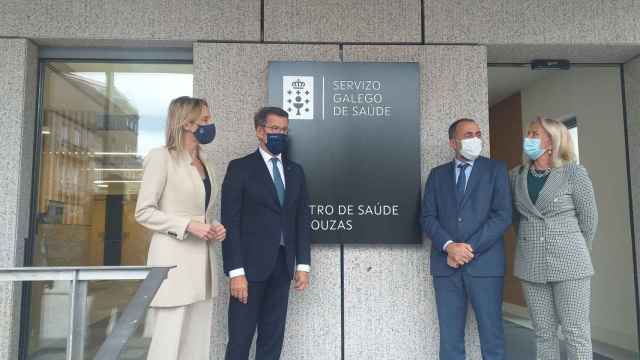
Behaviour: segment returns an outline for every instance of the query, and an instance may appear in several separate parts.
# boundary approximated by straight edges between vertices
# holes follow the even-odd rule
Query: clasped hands
[[[447,263],[450,267],[457,268],[463,266],[472,261],[474,257],[474,253],[473,249],[469,244],[463,243],[451,243],[446,247],[446,251],[448,255],[447,259]]]
[[[223,241],[226,237],[226,231],[225,227],[221,224],[208,224],[202,223],[195,221],[191,221],[187,227],[187,231],[196,237],[202,240],[209,241],[213,240],[218,241]]]

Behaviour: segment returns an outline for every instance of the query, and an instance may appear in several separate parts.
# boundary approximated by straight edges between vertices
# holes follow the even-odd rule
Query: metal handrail
[[[20,282],[25,281],[71,281],[72,285],[69,328],[67,337],[66,360],[79,360],[84,359],[84,351],[86,336],[87,314],[87,297],[88,281],[97,280],[143,280],[136,293],[125,309],[122,315],[117,321],[112,331],[107,337],[99,349],[95,359],[104,360],[113,360],[118,359],[128,340],[140,324],[145,311],[172,267],[120,266],[107,266],[103,267],[40,267],[0,268],[0,281]]]

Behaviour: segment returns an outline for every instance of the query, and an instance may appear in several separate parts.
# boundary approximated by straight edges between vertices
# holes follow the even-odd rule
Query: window
[[[43,62],[41,145],[38,190],[36,234],[32,262],[34,266],[64,266],[145,265],[150,233],[135,222],[134,215],[144,156],[151,148],[163,145],[166,113],[170,100],[179,96],[192,95],[192,64],[163,64],[75,62]],[[53,282],[48,284],[36,283],[32,285],[28,358],[64,359],[69,301],[67,282]],[[89,317],[86,358],[92,358],[109,330],[110,325],[136,291],[139,282],[92,282],[89,287]],[[146,351],[148,339],[142,336],[130,340],[128,351],[135,358],[145,358],[134,353]]]

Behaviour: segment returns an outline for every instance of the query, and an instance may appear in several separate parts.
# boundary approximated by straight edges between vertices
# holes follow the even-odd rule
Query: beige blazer
[[[181,306],[204,300],[218,294],[217,284],[221,271],[219,264],[211,262],[219,257],[213,256],[214,248],[220,248],[216,241],[205,241],[195,237],[185,230],[191,220],[206,222],[205,193],[203,182],[196,168],[191,165],[191,157],[186,153],[169,152],[165,147],[152,149],[144,160],[144,173],[138,197],[135,215],[136,221],[154,232],[151,241],[147,261],[149,266],[172,265],[178,266],[171,270],[152,302],[150,306],[161,307]],[[208,167],[201,151],[201,159],[207,170],[212,186],[212,192],[209,207],[213,204],[218,193],[212,168]]]

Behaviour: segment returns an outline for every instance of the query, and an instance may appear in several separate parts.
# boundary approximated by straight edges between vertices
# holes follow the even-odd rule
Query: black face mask
[[[198,128],[194,134],[197,141],[201,144],[207,144],[211,143],[214,139],[216,134],[216,128],[214,123],[204,125],[198,125]]]
[[[269,151],[274,155],[278,155],[286,151],[288,144],[288,134],[267,134],[267,141],[266,146]]]

